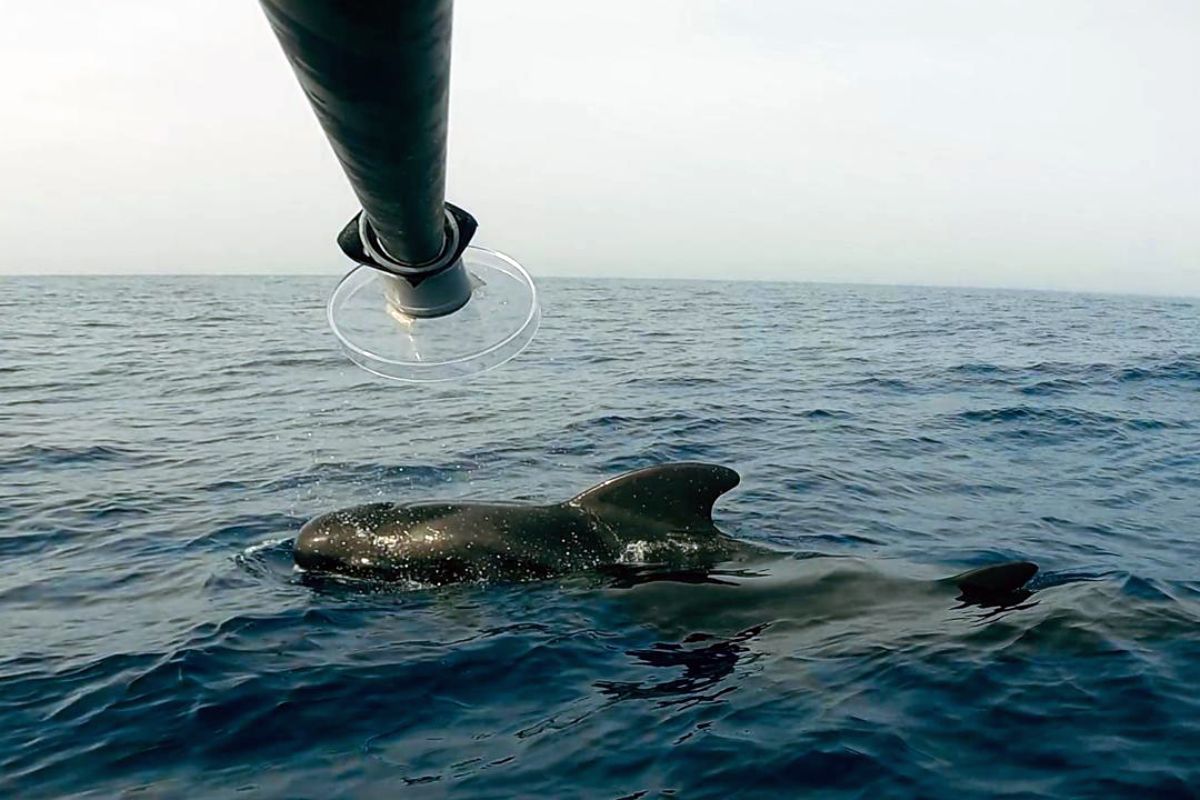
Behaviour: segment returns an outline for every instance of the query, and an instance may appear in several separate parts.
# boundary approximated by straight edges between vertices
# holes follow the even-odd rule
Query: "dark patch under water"
[[[531,350],[508,368],[471,382],[429,388],[391,385],[354,370],[334,351],[321,308],[329,281],[290,278],[6,279],[0,321],[0,796],[573,797],[1197,797],[1200,763],[1200,301],[1029,293],[799,285],[545,281],[546,323]],[[560,500],[615,472],[680,458],[722,462],[742,472],[744,484],[718,504],[718,524],[735,536],[799,553],[756,568],[662,582],[594,574],[522,585],[466,585],[411,592],[298,578],[287,541],[308,516],[351,503],[461,498]],[[964,606],[932,580],[978,565],[1019,558],[1042,565],[1033,596],[1007,610]]]

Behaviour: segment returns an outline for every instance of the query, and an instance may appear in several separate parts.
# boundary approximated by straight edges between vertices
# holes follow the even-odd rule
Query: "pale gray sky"
[[[948,284],[1200,294],[1200,4],[1194,0],[594,0],[456,0],[448,197],[481,219],[478,243],[510,252],[537,275],[720,277]],[[0,273],[105,272],[341,272],[348,268],[333,239],[357,205],[255,1],[247,0],[59,0],[5,4],[0,49],[5,102],[0,107]]]

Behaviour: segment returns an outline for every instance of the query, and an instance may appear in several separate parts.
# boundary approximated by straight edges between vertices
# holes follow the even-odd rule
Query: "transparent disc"
[[[498,252],[469,246],[461,258],[474,286],[470,300],[456,312],[440,317],[416,318],[406,315],[388,300],[388,288],[397,278],[370,267],[360,266],[341,279],[327,305],[328,321],[344,352],[359,366],[381,377],[408,382],[434,382],[467,377],[499,366],[520,353],[535,336],[541,317],[536,289],[529,275],[517,262]]]

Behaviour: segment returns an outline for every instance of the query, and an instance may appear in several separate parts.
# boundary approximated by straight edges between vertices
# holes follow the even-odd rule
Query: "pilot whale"
[[[590,569],[622,559],[634,547],[639,561],[655,554],[693,552],[710,558],[733,554],[742,544],[718,531],[710,515],[716,499],[739,483],[740,477],[731,468],[699,463],[674,463],[638,470],[607,480],[562,503],[539,505],[504,503],[375,503],[324,514],[303,525],[294,546],[294,562],[305,570],[377,579],[445,583],[474,580],[538,578]]]
[[[293,546],[294,563],[304,571],[380,581],[406,581],[438,585],[465,581],[537,579],[617,565],[658,565],[684,581],[721,562],[747,562],[779,556],[779,552],[740,541],[721,532],[712,521],[715,500],[741,482],[738,473],[724,466],[682,461],[641,469],[605,481],[564,502],[544,505],[472,502],[399,504],[387,502],[367,504],[320,515],[303,525]],[[1030,562],[1014,562],[976,569],[946,580],[967,600],[983,602],[1019,591],[1038,570]]]

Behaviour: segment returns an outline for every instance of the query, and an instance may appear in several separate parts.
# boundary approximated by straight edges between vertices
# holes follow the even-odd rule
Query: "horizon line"
[[[844,281],[815,279],[777,278],[623,276],[619,275],[600,276],[543,274],[533,276],[535,283],[540,280],[635,282],[781,284],[913,289],[933,289],[967,291],[990,291],[1122,297],[1136,297],[1190,300],[1200,299],[1200,291],[1193,293],[1175,293],[1094,288],[1096,289],[966,284],[914,283],[879,281]],[[317,272],[197,272],[122,272],[88,273],[55,272],[51,273],[0,273],[0,278],[69,279],[141,278],[160,279],[183,278],[303,278],[339,280],[349,273],[328,274]]]

